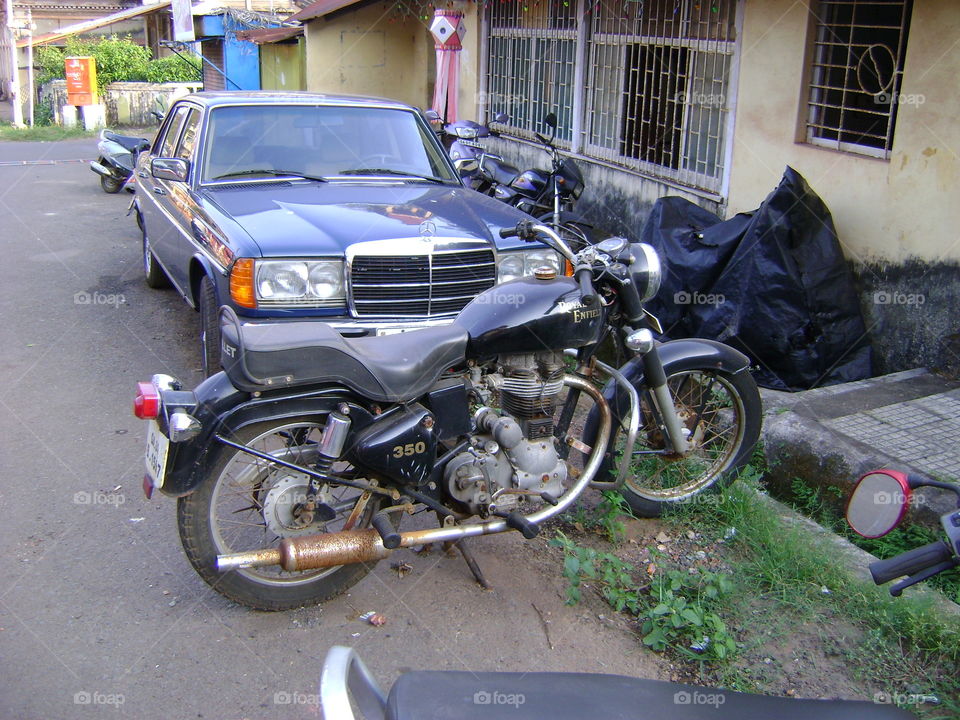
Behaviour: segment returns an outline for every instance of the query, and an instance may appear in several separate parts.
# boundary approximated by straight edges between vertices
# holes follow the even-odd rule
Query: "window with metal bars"
[[[511,1],[490,3],[486,12],[488,28],[485,108],[490,115],[501,111],[510,116],[509,130],[524,137],[532,130],[545,131],[539,122],[549,111],[558,114],[560,144],[574,152],[710,191],[721,189],[731,105],[728,95],[736,45],[736,0],[549,0],[538,4]]]
[[[912,0],[820,0],[815,9],[805,126],[807,143],[882,158],[889,158],[892,146],[899,102],[912,4]]]

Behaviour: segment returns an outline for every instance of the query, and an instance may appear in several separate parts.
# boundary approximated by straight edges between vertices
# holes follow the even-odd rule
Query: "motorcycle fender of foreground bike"
[[[320,321],[243,325],[227,307],[221,309],[223,370],[190,391],[169,375],[139,383],[133,410],[148,423],[144,490],[178,497],[178,529],[185,552],[196,571],[221,594],[255,609],[280,610],[321,602],[348,589],[395,549],[442,541],[459,549],[479,582],[486,583],[467,543],[468,538],[513,530],[532,540],[543,522],[568,509],[588,486],[620,491],[636,513],[650,515],[726,484],[748,459],[760,433],[761,403],[746,357],[721,343],[693,339],[657,344],[651,331],[658,323],[643,307],[660,286],[660,262],[651,247],[616,237],[574,253],[552,228],[526,221],[500,231],[502,236],[545,242],[566,258],[571,275],[546,267],[481,293],[447,324],[398,334],[347,339]],[[436,516],[437,528],[403,529],[401,518],[426,509]],[[597,351],[608,342],[632,359],[619,369],[599,361]]]

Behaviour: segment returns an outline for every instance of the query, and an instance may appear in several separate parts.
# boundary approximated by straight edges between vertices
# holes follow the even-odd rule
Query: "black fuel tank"
[[[571,278],[563,277],[550,280],[539,280],[532,277],[524,277],[503,283],[480,294],[463,309],[455,321],[469,333],[468,357],[475,359],[489,358],[500,354],[521,353],[580,347],[596,341],[602,332],[605,310],[598,304],[588,309],[582,305],[579,285]]]

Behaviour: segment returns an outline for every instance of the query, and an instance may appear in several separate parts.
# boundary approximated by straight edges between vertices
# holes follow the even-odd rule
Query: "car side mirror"
[[[854,489],[847,506],[846,519],[851,528],[865,538],[876,538],[884,536],[894,529],[902,521],[909,505],[911,488],[905,473],[892,470],[875,470],[861,477]]]
[[[158,179],[185,182],[187,181],[189,172],[189,161],[179,158],[153,158],[151,161],[151,173],[153,177]]]

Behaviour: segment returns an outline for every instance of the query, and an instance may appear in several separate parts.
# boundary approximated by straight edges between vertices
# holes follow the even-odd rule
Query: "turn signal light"
[[[250,258],[241,258],[235,262],[230,274],[230,291],[232,300],[241,307],[256,308],[256,297],[254,283],[254,260]]]
[[[154,419],[158,417],[160,408],[160,394],[156,387],[150,382],[139,382],[137,385],[137,390],[133,405],[133,409],[135,416],[141,419]]]

